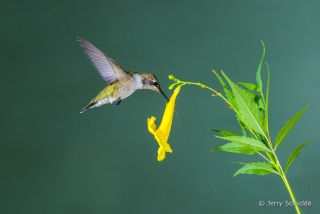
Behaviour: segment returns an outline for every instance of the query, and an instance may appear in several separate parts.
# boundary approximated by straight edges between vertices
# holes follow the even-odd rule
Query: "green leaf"
[[[236,83],[242,85],[250,90],[255,91],[261,91],[261,90],[258,85],[256,85],[252,83],[242,82],[240,82]]]
[[[253,163],[237,163],[240,164],[244,164],[244,166],[237,171],[234,175],[235,176],[241,174],[251,174],[264,175],[273,173],[278,174],[279,174],[274,168],[272,165],[266,162],[255,162]]]
[[[275,148],[276,148],[282,144],[288,134],[291,130],[294,125],[297,121],[303,114],[309,106],[310,104],[310,102],[307,106],[298,113],[286,123],[284,127],[280,130],[276,138],[275,144]]]
[[[231,105],[234,109],[237,109],[237,106],[235,101],[234,96],[228,87],[218,73],[213,70],[212,70],[215,75],[216,75],[222,86],[228,100]]]
[[[236,143],[231,142],[218,147],[212,150],[212,152],[216,150],[218,150],[226,152],[230,152],[240,154],[247,154],[252,155],[257,153],[257,151],[247,146]]]
[[[264,102],[263,104],[263,99],[261,97],[257,96],[256,99],[257,97],[258,101],[256,101],[258,105],[259,108],[261,109],[265,109]]]
[[[253,149],[257,151],[267,151],[271,152],[265,145],[265,144],[260,141],[253,138],[251,138],[240,136],[230,136],[226,137],[216,136],[218,138],[230,141],[231,142],[237,143],[243,145],[244,145]]]
[[[261,71],[262,64],[265,56],[265,46],[262,40],[261,41],[263,48],[263,53],[258,67],[256,75],[256,80],[258,85],[261,90],[262,90],[263,87],[262,86]]]
[[[248,90],[244,91],[253,99],[256,104],[257,102],[258,107],[262,109],[263,109],[265,108],[262,98],[253,92],[251,91],[246,91]]]
[[[225,130],[211,130],[211,131],[220,133],[221,134],[224,136],[237,136],[239,135],[231,131]]]
[[[257,104],[245,90],[239,87],[235,84],[222,72],[222,73],[230,85],[232,89],[238,108],[239,112],[244,119],[247,125],[257,133],[262,134],[260,135],[266,138],[267,138],[264,132],[264,127],[262,126],[263,122],[263,115],[259,108]]]
[[[270,71],[268,63],[266,61],[266,63],[268,70],[268,79],[266,93],[265,111],[265,121],[264,126],[265,124],[265,129],[267,132],[268,133],[269,133],[268,122],[268,113],[269,115],[268,108],[268,101],[269,95],[270,79]]]
[[[295,158],[297,158],[300,153],[301,150],[308,144],[313,140],[310,140],[306,142],[307,143],[302,144],[295,149],[290,155],[288,159],[286,164],[286,168],[285,172],[286,174],[292,162]]]
[[[238,115],[236,115],[238,123],[239,123],[243,136],[247,137],[247,132],[246,134],[245,128]]]

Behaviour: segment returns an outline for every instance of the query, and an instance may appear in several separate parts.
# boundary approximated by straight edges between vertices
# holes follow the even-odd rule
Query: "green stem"
[[[276,155],[274,148],[271,147],[270,149],[271,149],[273,156],[276,162],[274,165],[277,169],[277,171],[281,174],[279,174],[283,181],[288,191],[297,213],[300,214],[301,214],[301,211],[299,206],[296,206],[297,202],[297,201],[289,183],[279,161]],[[273,158],[267,153],[267,154],[272,162],[273,162]],[[271,141],[269,141],[269,144],[272,145]]]
[[[301,214],[301,212],[300,207],[296,205],[297,203],[297,201],[289,183],[279,161],[276,155],[275,150],[272,146],[270,148],[272,152],[274,158],[276,162],[274,165],[277,169],[280,174],[279,174],[283,181],[288,191],[297,213],[300,214]],[[273,162],[273,158],[267,153],[267,154],[272,162]],[[272,145],[271,141],[268,141],[269,145]]]
[[[283,175],[282,178],[286,186],[292,200],[297,213],[300,214],[301,214],[301,211],[299,206],[295,204],[297,204],[297,201],[291,188],[287,179],[285,175]]]
[[[262,154],[259,152],[256,153],[258,154],[263,158],[269,162],[271,164],[273,163]]]
[[[288,181],[284,172],[276,155],[273,149],[272,150],[272,151],[276,160],[278,168],[278,171],[280,171],[280,175],[288,191],[295,208],[297,213],[300,214],[301,214],[301,212],[300,207],[296,205],[297,203],[297,201],[294,194]]]

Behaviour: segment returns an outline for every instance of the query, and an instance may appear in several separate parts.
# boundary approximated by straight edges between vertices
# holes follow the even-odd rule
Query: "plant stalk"
[[[301,211],[299,206],[297,206],[297,201],[293,192],[290,185],[282,168],[279,161],[278,160],[277,155],[276,157],[274,150],[273,152],[274,156],[277,162],[278,168],[279,169],[281,174],[280,175],[288,191],[295,208],[297,213],[300,214],[301,214]]]

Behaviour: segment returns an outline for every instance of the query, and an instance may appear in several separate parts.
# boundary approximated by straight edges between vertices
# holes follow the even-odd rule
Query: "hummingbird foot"
[[[118,98],[114,101],[115,103],[115,105],[119,105],[121,103],[121,99],[119,98]]]

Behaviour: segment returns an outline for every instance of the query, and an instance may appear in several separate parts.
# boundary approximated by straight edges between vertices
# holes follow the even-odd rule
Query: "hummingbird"
[[[160,83],[154,75],[150,73],[140,73],[132,71],[127,72],[120,67],[116,62],[106,55],[96,47],[89,42],[83,39],[78,37],[77,41],[83,49],[88,58],[91,62],[102,78],[106,81],[108,85],[79,112],[82,113],[89,109],[102,106],[102,105],[115,103],[115,105],[119,105],[121,101],[129,96],[134,92],[139,89],[147,89],[155,91],[161,94],[169,101],[168,97],[163,92],[160,87]]]

